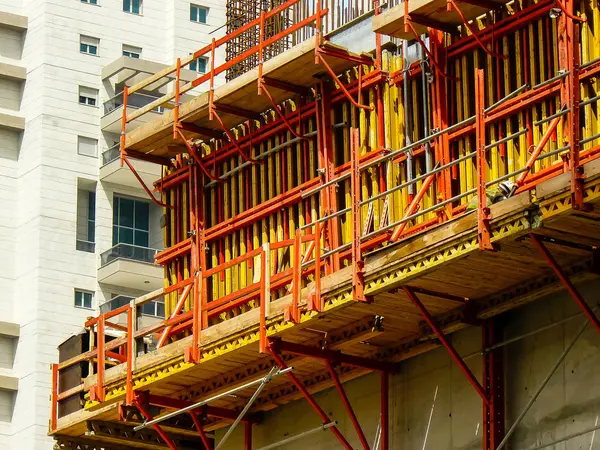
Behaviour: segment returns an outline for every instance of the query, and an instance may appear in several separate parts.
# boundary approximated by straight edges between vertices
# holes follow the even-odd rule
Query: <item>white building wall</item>
[[[0,0],[0,11],[26,16],[29,20],[26,34],[0,26],[0,62],[26,67],[27,77],[23,83],[0,78],[0,109],[25,117],[25,129],[22,133],[0,129],[0,290],[0,320],[18,323],[22,327],[14,355],[13,373],[19,377],[19,389],[15,394],[0,392],[0,450],[50,450],[54,444],[47,436],[50,407],[49,399],[51,379],[49,365],[58,361],[57,345],[67,337],[81,328],[87,316],[93,315],[95,311],[74,307],[74,289],[95,291],[94,308],[114,294],[138,296],[145,291],[98,284],[97,276],[101,252],[112,247],[112,204],[115,193],[148,200],[144,190],[99,182],[100,154],[115,137],[105,135],[99,127],[103,113],[102,102],[111,95],[101,81],[101,69],[121,56],[123,44],[142,48],[142,59],[171,65],[177,56],[186,56],[208,42],[206,25],[189,24],[189,3],[182,1],[144,0],[142,15],[122,12],[122,0],[98,0],[98,6],[74,0]],[[78,179],[97,186],[96,217],[96,253],[76,251]],[[162,231],[159,226],[162,209],[153,205],[151,212],[150,246],[162,249]],[[79,155],[77,149],[77,135],[99,140],[97,158]],[[99,99],[95,107],[78,104],[79,85],[99,90]],[[80,34],[100,39],[97,57],[80,53]],[[182,41],[176,6],[192,30]],[[214,23],[224,24],[224,17]],[[3,346],[1,361],[6,353]]]

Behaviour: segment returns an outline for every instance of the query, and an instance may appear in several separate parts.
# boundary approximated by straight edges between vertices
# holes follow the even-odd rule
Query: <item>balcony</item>
[[[103,103],[103,116],[101,119],[101,127],[102,131],[119,134],[121,133],[122,125],[123,103],[124,99],[123,92],[121,92]],[[135,93],[128,96],[128,103],[127,108],[128,114],[151,103],[161,96],[159,95],[154,96],[149,94]],[[127,131],[134,129],[140,125],[145,123],[158,117],[164,112],[164,108],[160,107],[131,122],[127,126]],[[167,105],[168,109],[171,105]]]
[[[141,316],[138,320],[141,321],[137,324],[142,328],[153,324],[165,318],[165,306],[164,299],[161,299],[152,301],[141,306],[140,310]],[[110,300],[100,305],[100,313],[107,313],[128,304],[135,298],[123,295],[119,295],[114,297]],[[114,322],[120,325],[127,326],[127,315],[123,313],[115,317]]]
[[[120,145],[116,144],[102,153],[102,165],[100,169],[100,181],[137,188],[141,187],[139,182],[130,169],[126,166],[121,166],[120,161]],[[160,166],[149,162],[132,159],[130,160],[138,174],[147,186],[151,186],[156,180],[160,178]]]
[[[164,282],[164,272],[162,267],[154,264],[154,256],[157,250],[150,248],[137,246],[129,244],[120,243],[101,254],[101,260],[100,267],[98,271],[98,282],[107,284],[145,291],[149,291],[157,289],[163,286]]]

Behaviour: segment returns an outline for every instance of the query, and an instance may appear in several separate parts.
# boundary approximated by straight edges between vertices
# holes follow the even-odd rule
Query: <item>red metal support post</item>
[[[380,450],[389,450],[389,374],[386,372],[381,372],[380,376],[381,402],[381,421]]]
[[[199,433],[200,437],[205,448],[205,450],[212,450],[213,448],[203,428],[199,418],[196,412],[197,411],[190,411],[190,415],[198,433]]]
[[[177,450],[176,446],[166,433],[162,430],[161,426],[157,424],[153,424],[152,426],[154,429],[171,450]],[[147,422],[153,420],[153,416],[150,413],[146,408],[141,399],[140,396],[136,396],[135,402],[136,406],[141,413],[144,417]]]
[[[134,310],[135,306],[131,306],[136,302],[132,301],[127,310],[127,362],[126,360],[127,368],[126,391],[126,403],[128,406],[132,405],[134,400],[133,387],[133,361],[135,356],[134,351]]]
[[[489,351],[485,350],[495,344],[502,340],[502,336],[493,319],[483,321],[482,327],[483,367],[483,381],[486,392],[490,401],[489,405],[484,404],[483,411],[483,450],[495,450],[504,437],[505,431],[505,419],[504,412],[505,408],[504,389],[503,358],[502,349],[496,349]]]
[[[477,210],[478,224],[478,236],[479,248],[482,250],[492,250],[494,249],[490,239],[491,235],[489,227],[490,214],[490,210],[487,205],[486,180],[486,164],[485,141],[485,120],[484,73],[483,69],[476,69],[475,86],[476,131],[476,162],[478,182],[477,183],[477,196],[478,206]]]
[[[530,233],[530,237],[535,246],[540,252],[551,267],[559,279],[577,303],[583,312],[597,331],[600,333],[600,320],[578,292],[566,273],[561,269],[557,261],[550,253],[542,241],[534,234]]]
[[[370,450],[370,447],[367,441],[365,436],[347,396],[343,387],[330,361],[326,361],[326,365],[329,372],[332,380],[337,391],[348,414],[362,445],[365,450]]]
[[[360,202],[361,196],[360,173],[360,135],[357,127],[350,130],[351,148],[351,193],[352,237],[352,265],[353,297],[355,301],[367,301],[364,291],[364,263],[361,250],[361,213]]]
[[[244,450],[252,450],[252,423],[246,422],[244,424]]]
[[[311,406],[317,413],[323,422],[323,424],[329,423],[331,420],[322,408],[317,404],[303,384],[293,373],[292,370],[286,373],[294,385],[303,396],[304,396]],[[340,431],[337,426],[332,426],[330,429],[342,445],[347,450],[353,450],[353,448]],[[270,347],[269,347],[272,355],[276,363],[282,370],[288,368],[288,367],[283,358]]]
[[[51,365],[52,371],[52,380],[51,403],[51,410],[50,427],[51,431],[55,431],[57,429],[58,411],[58,364],[55,363]]]
[[[485,404],[489,406],[490,401],[484,389],[463,360],[448,340],[441,329],[433,319],[425,307],[418,298],[411,288],[407,286],[403,286],[403,290],[409,298],[421,313],[427,323],[430,327],[456,363],[480,396]]]
[[[100,314],[97,326],[97,377],[96,384],[90,392],[90,396],[93,401],[103,402],[105,399],[104,380],[105,362],[106,355],[105,354],[105,314]]]

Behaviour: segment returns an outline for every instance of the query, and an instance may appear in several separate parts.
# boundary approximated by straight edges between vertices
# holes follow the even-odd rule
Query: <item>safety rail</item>
[[[125,243],[118,243],[101,254],[101,267],[102,267],[118,259],[123,259],[136,261],[154,264],[155,255],[158,251],[157,249]]]
[[[321,20],[329,10],[321,8],[321,1],[315,1],[315,12],[270,38],[264,39],[265,20],[270,18],[295,5],[300,0],[289,0],[267,12],[262,11],[260,17],[250,22],[221,38],[217,39],[213,38],[211,43],[200,49],[184,59],[178,59],[176,64],[166,68],[130,87],[125,86],[123,93],[123,110],[122,121],[121,154],[122,159],[126,154],[125,147],[125,133],[127,124],[150,111],[174,101],[174,124],[177,124],[181,95],[207,82],[211,85],[209,93],[212,101],[215,77],[223,73],[240,61],[258,53],[259,78],[262,72],[263,56],[264,49],[278,40],[316,22],[316,38],[320,39]],[[155,100],[128,115],[127,110],[130,96],[154,82],[173,73],[175,74],[175,86],[174,91]],[[260,42],[229,61],[219,65],[215,66],[215,53],[217,49],[246,31],[255,27],[259,27]],[[196,79],[181,86],[180,71],[199,57],[209,57],[210,65],[210,71],[202,75]]]

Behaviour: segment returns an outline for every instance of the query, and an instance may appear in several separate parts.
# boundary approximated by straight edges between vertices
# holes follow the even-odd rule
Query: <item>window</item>
[[[113,208],[113,246],[120,243],[131,244],[142,247],[148,247],[149,243],[149,212],[150,206],[148,202],[122,197],[115,196]]]
[[[141,14],[142,0],[123,0],[123,11],[134,14]]]
[[[85,251],[91,253],[95,253],[95,221],[96,195],[95,191],[79,189],[77,193],[77,210],[76,249],[80,251]]]
[[[190,20],[194,22],[206,24],[207,22],[208,8],[201,6],[190,4]]]
[[[141,56],[142,49],[141,48],[123,44],[122,49],[122,54],[127,57],[139,59]]]
[[[93,293],[88,291],[79,290],[75,290],[75,296],[74,303],[75,307],[81,308],[92,309]]]
[[[81,35],[80,38],[80,52],[83,53],[98,56],[98,49],[100,40],[97,38]]]
[[[86,3],[90,4],[97,5],[97,0],[79,0],[83,3]]]
[[[83,105],[93,106],[97,106],[98,95],[98,91],[99,90],[87,87],[81,86],[79,88],[79,103]]]
[[[160,317],[165,317],[165,306],[164,301],[152,301],[141,306],[141,314],[146,315]]]
[[[202,73],[206,73],[208,64],[208,58],[204,57],[200,57],[190,62],[189,66],[189,70],[196,72]]]
[[[97,152],[98,140],[96,139],[86,137],[82,136],[78,136],[77,149],[78,154],[80,155],[92,157],[97,157]]]

